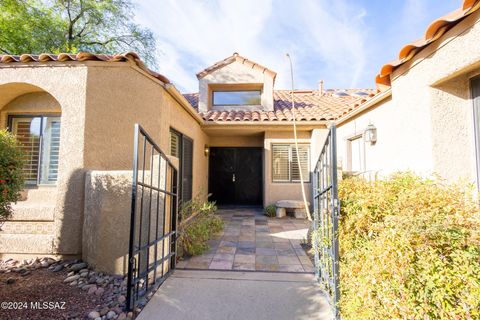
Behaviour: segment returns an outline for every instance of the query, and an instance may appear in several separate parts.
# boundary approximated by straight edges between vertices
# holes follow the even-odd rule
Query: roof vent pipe
[[[320,80],[318,84],[319,84],[319,95],[322,96],[324,92],[323,89],[323,80]]]

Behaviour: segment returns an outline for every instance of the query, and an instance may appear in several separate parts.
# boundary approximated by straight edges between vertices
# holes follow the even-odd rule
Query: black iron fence
[[[340,206],[338,195],[337,161],[336,148],[336,126],[332,125],[323,146],[318,160],[314,170],[313,179],[314,219],[314,224],[313,243],[315,255],[315,271],[317,278],[323,287],[328,296],[329,301],[336,319],[340,319],[339,309],[338,305],[340,296],[339,285],[339,253],[338,230],[338,222],[340,211]]]
[[[178,200],[177,196],[178,184],[177,171],[162,151],[142,127],[136,123],[134,137],[134,151],[131,214],[131,222],[128,265],[127,292],[127,310],[135,313],[137,305],[144,303],[148,294],[158,288],[175,268],[176,240],[176,231],[178,211]]]

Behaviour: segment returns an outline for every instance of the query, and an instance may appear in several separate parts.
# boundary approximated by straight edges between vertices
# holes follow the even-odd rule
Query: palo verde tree
[[[151,31],[140,26],[133,21],[134,4],[129,0],[0,0],[0,54],[45,53],[58,53],[62,52],[73,53],[84,51],[95,53],[117,53],[127,51],[136,51],[149,65],[154,65],[155,39]]]

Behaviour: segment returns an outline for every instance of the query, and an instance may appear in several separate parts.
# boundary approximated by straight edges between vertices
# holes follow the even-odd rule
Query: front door
[[[211,195],[211,199],[221,205],[262,205],[263,195],[262,180],[263,182],[262,163],[262,148],[241,147],[237,148],[212,147],[210,151],[209,192]]]

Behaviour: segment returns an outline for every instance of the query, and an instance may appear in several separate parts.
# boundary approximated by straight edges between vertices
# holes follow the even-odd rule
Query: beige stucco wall
[[[460,23],[434,43],[422,51],[411,61],[398,68],[392,75],[392,98],[379,104],[374,108],[339,125],[338,134],[340,159],[345,165],[347,161],[346,139],[352,135],[362,132],[370,122],[377,127],[378,140],[375,145],[365,144],[366,170],[386,174],[399,170],[412,170],[423,175],[437,174],[450,180],[465,179],[472,182],[476,181],[474,137],[472,103],[470,96],[469,79],[480,73],[480,24],[479,20],[480,12],[477,12]]]
[[[118,67],[100,66],[89,68],[87,86],[86,101],[87,105],[85,138],[86,142],[85,151],[85,165],[87,169],[104,170],[128,170],[132,168],[133,154],[133,140],[134,124],[138,123],[142,126],[165,153],[169,154],[170,138],[170,127],[193,139],[194,150],[193,161],[193,195],[203,192],[207,193],[208,171],[208,159],[204,154],[204,148],[208,143],[208,138],[194,118],[173,99],[157,81],[125,63]]]
[[[272,181],[272,159],[271,148],[272,144],[294,143],[293,132],[291,131],[265,131],[264,148],[264,206],[274,203],[279,200],[302,200],[302,192],[300,183],[281,183]],[[298,143],[310,144],[311,131],[298,131]],[[311,183],[305,183],[305,190],[307,198],[307,201],[311,202]]]
[[[273,97],[274,73],[263,71],[258,68],[252,68],[236,61],[208,74],[199,80],[199,102],[198,107],[201,112],[205,112],[209,110],[211,106],[210,97],[211,94],[209,86],[214,85],[250,84],[259,84],[263,85],[263,89],[261,97],[261,106],[253,106],[249,108],[260,109],[273,110]],[[225,107],[221,109],[234,108],[232,107]]]
[[[339,164],[344,171],[349,171],[348,139],[352,137],[363,133],[369,124],[373,124],[377,129],[377,142],[373,144],[363,142],[365,171],[370,176],[384,176],[399,170],[408,170],[420,173],[431,174],[433,165],[430,147],[432,142],[429,111],[422,109],[418,102],[422,97],[416,100],[406,96],[401,104],[395,99],[387,99],[377,104],[377,106],[339,126],[337,130],[337,148]],[[410,116],[415,113],[415,117]]]
[[[81,226],[83,222],[83,191],[84,180],[83,171],[84,163],[83,159],[84,137],[84,113],[87,69],[83,64],[58,63],[53,69],[50,62],[39,65],[28,65],[20,64],[0,66],[0,98],[1,122],[3,128],[6,124],[6,118],[9,113],[14,113],[18,111],[33,112],[39,108],[43,111],[57,111],[60,106],[62,116],[59,173],[56,191],[48,190],[37,190],[40,194],[44,192],[43,196],[30,194],[27,201],[17,204],[15,210],[18,214],[14,221],[5,223],[4,230],[0,232],[0,256],[16,256],[24,254],[77,255],[81,253]],[[36,94],[40,92],[47,92],[51,97],[45,94]],[[51,203],[41,203],[48,198]],[[51,96],[56,102],[54,106]]]
[[[209,145],[212,147],[263,147],[264,139],[263,134],[253,134],[255,135],[241,136],[230,135],[214,136],[209,136]]]

